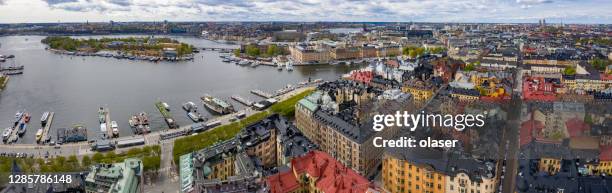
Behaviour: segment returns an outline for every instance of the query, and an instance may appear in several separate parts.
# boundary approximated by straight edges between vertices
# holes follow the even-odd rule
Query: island
[[[164,37],[160,38],[152,37],[138,37],[116,38],[74,38],[63,36],[49,36],[40,41],[47,45],[47,49],[56,53],[81,56],[90,56],[113,57],[119,59],[141,60],[158,61],[162,60],[169,61],[174,61],[189,60],[193,59],[193,53],[198,52],[192,45],[169,38]]]

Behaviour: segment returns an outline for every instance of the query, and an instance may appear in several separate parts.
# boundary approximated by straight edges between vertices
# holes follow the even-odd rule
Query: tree
[[[93,162],[96,163],[101,163],[104,158],[104,155],[102,153],[98,152],[96,152],[92,157]]]
[[[597,58],[594,59],[590,61],[590,63],[592,66],[598,70],[602,71],[605,70],[608,65],[612,64],[612,62],[609,60]]]
[[[418,54],[417,54],[416,50],[409,50],[409,57],[412,58],[416,58]]]
[[[254,45],[248,45],[246,48],[246,54],[250,56],[255,57],[260,55],[260,51],[259,48]]]
[[[466,66],[463,70],[468,72],[471,71],[475,70],[475,64],[473,63],[471,63],[467,65]]]
[[[280,50],[277,45],[273,44],[271,45],[269,45],[266,53],[269,56],[275,56],[280,54]]]
[[[92,161],[89,156],[86,155],[82,157],[81,164],[84,169],[85,168],[89,167],[92,163]]]
[[[566,67],[563,72],[564,75],[575,75],[576,73],[576,69],[573,67]]]
[[[236,57],[240,57],[241,52],[240,49],[235,49],[234,52],[234,56]]]

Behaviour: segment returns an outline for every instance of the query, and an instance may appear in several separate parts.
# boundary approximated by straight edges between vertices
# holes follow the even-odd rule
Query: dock
[[[105,123],[107,128],[106,129],[108,138],[112,138],[114,136],[113,133],[111,126],[110,114],[110,110],[108,108],[104,108],[105,110],[105,119],[106,123]]]
[[[163,102],[159,101],[155,103],[156,108],[158,109],[166,122],[168,124],[169,128],[174,129],[179,127],[177,123],[174,120],[174,119],[168,109],[165,107]]]
[[[45,125],[43,125],[43,133],[41,139],[41,143],[45,143],[50,141],[51,137],[49,134],[50,129],[53,121],[54,116],[54,112],[49,112],[49,114]]]
[[[238,95],[235,95],[231,96],[232,99],[247,106],[252,106],[254,102],[253,102]]]
[[[266,98],[271,98],[274,96],[271,94],[260,90],[254,89],[256,90],[251,90],[250,92],[256,95]]]

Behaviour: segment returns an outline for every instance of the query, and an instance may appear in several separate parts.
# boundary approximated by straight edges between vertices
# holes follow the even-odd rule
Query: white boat
[[[114,136],[118,136],[119,135],[118,126],[117,122],[115,121],[111,121],[111,128]]]
[[[9,127],[5,128],[5,129],[2,134],[3,140],[3,141],[7,141],[11,134],[13,130],[13,128],[12,127]]]
[[[40,142],[42,138],[43,130],[41,127],[40,130],[39,128],[36,134],[36,141],[39,142]]]
[[[293,71],[293,65],[292,61],[287,61],[286,64],[286,69],[289,71]]]
[[[100,131],[104,133],[108,132],[107,131],[107,127],[106,123],[101,123],[100,126]]]

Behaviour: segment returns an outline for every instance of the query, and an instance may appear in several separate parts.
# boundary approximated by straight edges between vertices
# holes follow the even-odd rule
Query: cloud
[[[356,21],[413,21],[434,22],[537,22],[537,20],[531,21],[532,18],[563,18],[568,19],[610,21],[612,5],[603,0],[444,0],[44,0],[44,5],[58,15],[70,15],[76,21],[85,19],[76,15],[81,14],[91,21],[96,20],[106,21],[111,20],[119,21],[126,20],[132,21],[136,20],[207,21]],[[6,0],[0,0],[0,4],[4,3],[3,7],[11,7],[12,1],[6,4]],[[64,20],[68,17],[49,18],[49,21]],[[28,11],[22,10],[23,14]]]

